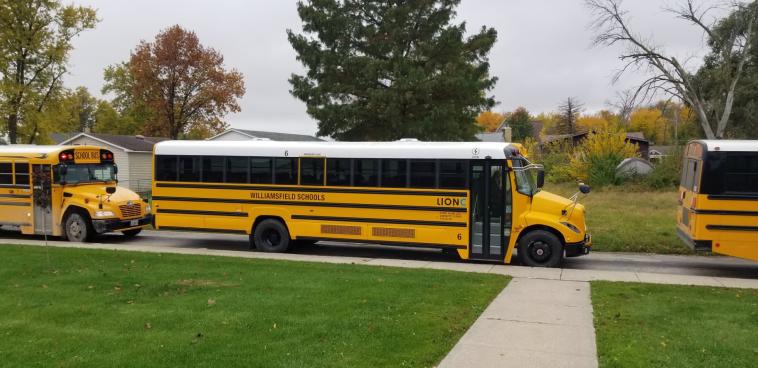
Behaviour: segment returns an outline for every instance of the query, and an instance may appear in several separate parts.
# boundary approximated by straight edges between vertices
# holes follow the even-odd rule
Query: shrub
[[[606,130],[597,132],[591,132],[588,136],[580,145],[576,147],[570,161],[570,168],[572,176],[595,186],[600,187],[619,184],[621,180],[616,177],[616,167],[624,159],[638,156],[637,149],[635,145],[626,141],[626,136],[624,132],[613,130]]]
[[[527,138],[524,143],[524,147],[528,154],[530,161],[544,165],[545,174],[547,182],[556,183],[574,181],[569,166],[572,150],[568,142],[558,141],[547,143],[542,147],[532,138]]]
[[[655,164],[654,169],[647,175],[641,178],[640,180],[642,184],[653,189],[669,189],[678,187],[681,175],[682,161],[682,147],[677,147],[659,162]]]

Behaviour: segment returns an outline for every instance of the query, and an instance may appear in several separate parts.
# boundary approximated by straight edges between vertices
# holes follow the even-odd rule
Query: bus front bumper
[[[586,234],[584,240],[580,242],[574,243],[567,243],[565,246],[565,257],[576,257],[589,254],[591,248],[592,242],[590,234]]]
[[[96,233],[100,234],[113,231],[118,231],[127,229],[144,227],[152,223],[153,214],[149,214],[144,217],[137,219],[124,220],[120,219],[114,219],[92,220],[93,227]]]

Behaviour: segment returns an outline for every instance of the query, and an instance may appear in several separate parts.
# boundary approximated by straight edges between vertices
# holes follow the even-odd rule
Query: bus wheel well
[[[253,234],[258,224],[265,220],[270,219],[276,220],[281,222],[289,232],[289,228],[287,223],[282,217],[276,216],[257,216],[252,226],[251,230],[251,234]]]
[[[541,230],[550,232],[558,237],[558,238],[565,247],[565,243],[566,245],[565,239],[561,233],[555,229],[551,227],[543,225],[532,225],[527,227],[519,233],[519,236],[516,242],[516,246],[522,237],[532,231],[537,230]]]
[[[81,207],[73,205],[70,205],[66,210],[62,218],[63,223],[69,215],[73,213],[77,213],[85,217],[85,219],[92,221],[88,211],[85,209]]]

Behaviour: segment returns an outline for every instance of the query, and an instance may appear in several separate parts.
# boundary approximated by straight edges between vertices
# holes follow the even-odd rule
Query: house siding
[[[140,193],[145,193],[151,191],[152,181],[152,172],[153,168],[152,153],[148,152],[131,152],[129,155],[129,180],[128,187],[134,191]]]

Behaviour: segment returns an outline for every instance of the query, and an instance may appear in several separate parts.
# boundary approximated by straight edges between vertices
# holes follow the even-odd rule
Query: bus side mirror
[[[540,189],[544,186],[545,178],[545,174],[544,170],[539,170],[537,174],[537,188],[541,188]]]
[[[588,185],[582,183],[579,185],[579,189],[581,193],[586,194],[590,193],[591,189],[592,188]]]
[[[64,185],[66,184],[65,177],[67,173],[67,165],[63,164],[58,166],[58,170],[59,182],[60,185]]]
[[[116,191],[116,187],[106,187],[105,189],[107,194],[113,195]]]
[[[117,175],[118,173],[118,167],[117,165],[113,165],[114,175]]]

